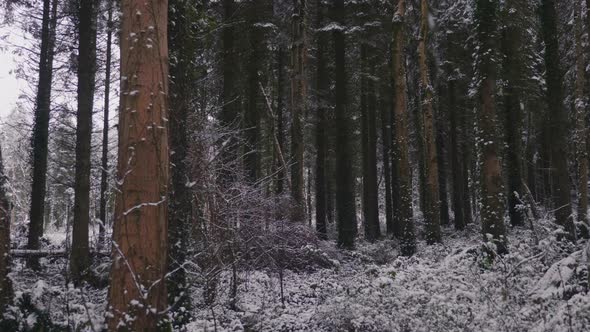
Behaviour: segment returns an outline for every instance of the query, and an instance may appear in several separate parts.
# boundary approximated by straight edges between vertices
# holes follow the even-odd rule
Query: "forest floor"
[[[233,311],[229,305],[230,274],[223,274],[218,286],[218,295],[213,306],[202,305],[202,289],[196,287],[193,296],[193,321],[187,326],[186,331],[468,331],[590,331],[590,295],[587,291],[587,254],[583,243],[572,245],[558,241],[559,231],[547,218],[535,222],[538,244],[531,230],[516,228],[510,231],[509,254],[492,261],[485,253],[477,227],[472,225],[460,233],[445,227],[443,244],[428,246],[420,240],[416,256],[409,258],[398,256],[395,241],[387,240],[372,244],[361,242],[355,251],[337,250],[332,242],[322,242],[316,251],[330,258],[333,267],[314,268],[306,272],[284,271],[282,299],[279,273],[275,270],[240,271],[236,303]],[[49,318],[58,325],[71,327],[78,331],[100,331],[106,300],[106,288],[68,286],[65,259],[43,259],[45,269],[40,273],[29,271],[20,260],[15,260],[11,276],[14,281],[17,299],[29,298],[39,311],[14,310],[23,327],[32,326],[37,320]],[[97,265],[97,272],[106,273],[109,265],[107,261]],[[62,243],[58,234],[49,238]]]

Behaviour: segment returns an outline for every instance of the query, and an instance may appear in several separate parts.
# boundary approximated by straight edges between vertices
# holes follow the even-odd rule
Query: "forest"
[[[0,75],[24,82],[15,104],[0,110],[0,331],[544,331],[590,331],[590,235],[588,183],[590,144],[590,0],[1,0],[0,5],[0,52],[15,61],[0,63]]]

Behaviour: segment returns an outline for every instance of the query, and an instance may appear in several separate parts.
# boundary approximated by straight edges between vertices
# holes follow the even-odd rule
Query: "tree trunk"
[[[387,84],[386,83],[390,78],[384,75],[386,78],[381,77],[381,83],[380,81],[381,91],[379,101],[382,141],[382,152],[383,172],[385,195],[385,209],[386,229],[386,233],[393,236],[395,232],[392,201],[393,202],[392,194],[391,163],[391,143],[392,139],[391,128],[391,115],[390,104],[386,101],[387,91]],[[388,67],[382,69],[385,73],[389,74]]]
[[[294,211],[291,217],[292,221],[303,221],[305,216],[303,159],[304,155],[304,140],[302,118],[305,113],[306,93],[306,47],[307,47],[305,30],[306,28],[306,0],[293,0],[294,10],[292,21],[291,69],[291,103],[290,103],[292,115],[291,132],[291,157],[292,161],[291,170],[291,195],[295,204]]]
[[[587,101],[585,94],[585,90],[586,86],[584,49],[582,44],[583,32],[583,27],[581,7],[581,0],[574,0],[575,45],[576,69],[575,94],[576,128],[576,137],[578,176],[578,219],[580,234],[585,237],[589,237],[588,230],[588,218],[587,214],[588,206],[588,166],[587,143],[586,113]]]
[[[100,222],[99,229],[98,246],[98,251],[100,251],[105,241],[105,227],[107,223],[107,213],[106,209],[107,205],[107,201],[106,197],[108,176],[108,154],[109,132],[110,81],[111,79],[111,58],[112,36],[113,24],[112,20],[113,10],[113,3],[109,0],[107,6],[108,6],[107,31],[107,41],[106,58],[105,81],[104,108],[103,130],[102,145],[101,168],[100,204],[99,211],[99,218]]]
[[[195,4],[180,0],[171,0],[169,4],[168,41],[168,48],[171,54],[170,69],[169,103],[170,149],[175,152],[170,156],[171,166],[170,170],[171,184],[168,207],[168,243],[173,244],[169,247],[168,264],[168,272],[170,276],[167,281],[168,302],[171,307],[177,308],[173,314],[175,326],[181,326],[189,322],[191,304],[184,265],[187,256],[192,216],[192,193],[186,182],[194,181],[191,175],[188,157],[190,146],[188,141],[189,137],[190,113],[193,108],[196,94],[195,83],[199,77],[195,65],[194,58],[198,51],[196,43],[196,38],[192,22],[198,15]],[[177,310],[181,308],[186,310]]]
[[[8,273],[10,269],[10,224],[11,220],[10,215],[10,204],[8,200],[6,189],[6,177],[4,173],[2,154],[1,147],[0,150],[0,315],[2,315],[6,306],[10,303],[12,296],[12,285]]]
[[[480,134],[479,141],[483,142],[481,148],[482,166],[481,213],[484,241],[490,241],[494,243],[498,254],[507,253],[506,234],[503,216],[505,209],[503,195],[504,191],[501,165],[498,154],[498,148],[496,130],[497,116],[495,94],[496,96],[496,65],[493,60],[497,51],[497,18],[498,12],[497,3],[493,0],[478,0],[476,4],[476,18],[478,22],[477,34],[480,46],[479,72],[482,80],[479,89],[480,98],[479,127]]]
[[[397,152],[399,188],[400,205],[399,209],[401,225],[401,251],[403,255],[410,256],[415,253],[416,245],[412,215],[412,192],[411,173],[409,159],[409,145],[408,121],[409,115],[407,109],[406,67],[404,54],[405,50],[405,11],[406,7],[405,0],[398,0],[398,7],[393,19],[393,63],[394,93],[395,135],[395,139],[394,143],[397,147]]]
[[[556,222],[565,229],[570,240],[575,241],[576,235],[574,224],[571,216],[572,212],[567,155],[568,116],[563,106],[563,78],[561,73],[557,24],[557,16],[554,0],[541,0],[541,29],[546,48],[545,54],[547,92],[547,101],[549,110],[548,133],[551,142],[550,148],[552,167],[551,177],[554,185],[553,196]]]
[[[430,244],[441,242],[440,217],[440,205],[438,173],[438,164],[436,144],[436,133],[434,111],[433,105],[434,99],[433,88],[430,81],[429,73],[427,48],[428,40],[428,17],[429,13],[428,0],[421,0],[421,17],[419,47],[420,86],[422,111],[423,115],[424,160],[426,186],[425,195],[425,211],[424,211],[426,222],[426,241]]]
[[[40,238],[43,234],[44,216],[46,189],[47,168],[49,127],[53,71],[53,63],[55,43],[55,34],[57,18],[57,0],[44,0],[41,36],[41,46],[39,62],[39,74],[35,104],[34,121],[32,139],[32,177],[31,204],[29,214],[29,228],[27,248],[33,250],[40,249]],[[39,268],[38,259],[34,258],[27,261],[29,267]]]
[[[121,103],[119,129],[119,152],[118,175],[120,187],[117,193],[112,255],[113,261],[110,278],[108,327],[110,331],[121,330],[146,331],[156,329],[163,311],[167,308],[167,295],[165,279],[167,263],[167,221],[169,170],[168,127],[167,116],[168,73],[167,21],[168,2],[164,0],[151,2],[134,0],[124,2],[122,8],[121,57]]]
[[[465,228],[465,205],[470,203],[465,200],[464,188],[463,167],[461,156],[460,135],[461,126],[459,119],[461,112],[456,102],[456,83],[455,79],[451,79],[447,82],[448,86],[448,104],[450,116],[450,129],[451,151],[451,167],[453,188],[452,192],[453,196],[454,225],[456,230],[461,230]]]
[[[96,18],[97,8],[93,0],[81,0],[78,9],[78,16],[79,22],[78,29],[79,33],[78,70],[78,86],[77,90],[78,102],[76,136],[76,146],[74,216],[72,235],[72,250],[70,266],[74,283],[80,282],[87,274],[87,270],[90,264],[89,251],[90,196],[91,146],[93,104],[95,84],[96,62]]]
[[[521,101],[519,84],[522,80],[523,71],[521,58],[522,34],[517,22],[515,22],[515,15],[522,15],[513,7],[514,3],[507,3],[505,11],[505,15],[507,21],[503,30],[501,43],[504,62],[503,67],[504,70],[503,77],[505,84],[503,93],[504,101],[505,136],[507,145],[506,152],[506,159],[508,194],[508,208],[510,219],[512,226],[519,226],[523,225],[523,213],[517,209],[524,192],[522,188],[522,166],[520,160],[522,158],[521,145],[521,138],[522,116]]]
[[[317,11],[316,22],[317,53],[316,54],[317,72],[316,76],[317,82],[316,138],[316,163],[315,190],[316,198],[315,202],[316,206],[316,231],[319,237],[323,239],[327,239],[327,181],[328,173],[326,168],[327,162],[328,143],[327,141],[328,119],[327,115],[326,98],[329,91],[329,74],[327,71],[327,65],[324,53],[326,52],[325,45],[327,42],[323,33],[319,30],[323,21],[323,17],[322,12],[323,8],[321,0],[316,0]]]
[[[333,32],[335,57],[335,96],[336,100],[335,107],[336,139],[336,203],[338,226],[338,246],[345,248],[354,248],[354,243],[357,230],[354,169],[353,168],[352,143],[351,139],[352,135],[351,116],[347,106],[347,97],[346,86],[347,78],[346,74],[345,55],[346,50],[344,29],[345,19],[344,0],[334,0],[334,19],[340,27]]]
[[[276,131],[278,150],[279,148],[282,154],[285,150],[284,141],[284,118],[283,114],[284,110],[284,89],[283,84],[285,75],[284,72],[284,64],[285,52],[282,46],[279,46],[277,53],[277,116],[276,120],[277,124]],[[285,171],[281,157],[277,151],[276,165],[277,169],[276,184],[276,192],[278,195],[282,194],[285,180]]]

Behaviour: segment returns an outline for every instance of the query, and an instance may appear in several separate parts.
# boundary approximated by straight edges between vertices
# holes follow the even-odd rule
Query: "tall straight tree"
[[[456,86],[456,78],[452,78],[447,81],[448,95],[448,103],[450,123],[451,163],[453,190],[453,199],[452,197],[454,216],[454,225],[456,230],[461,230],[465,228],[466,221],[465,218],[465,205],[470,203],[465,201],[463,171],[462,166],[460,141],[461,133],[461,126],[459,122],[461,114],[460,109],[456,102],[457,97]]]
[[[105,71],[105,87],[104,100],[103,131],[102,144],[101,167],[100,203],[99,210],[99,216],[100,222],[99,227],[98,250],[101,250],[105,240],[105,227],[107,223],[107,196],[106,198],[108,179],[108,171],[109,125],[110,97],[110,91],[112,52],[113,17],[113,2],[110,0],[107,3],[107,41]]]
[[[380,236],[378,202],[377,165],[377,156],[376,151],[377,147],[376,124],[376,100],[373,67],[374,55],[370,61],[368,53],[370,51],[368,43],[361,43],[361,110],[362,126],[361,130],[362,140],[362,151],[363,161],[362,165],[363,181],[363,209],[365,238],[369,241],[373,242]],[[367,25],[364,29],[370,29]]]
[[[57,0],[43,0],[43,13],[41,35],[41,46],[39,58],[39,75],[37,85],[32,142],[32,179],[31,204],[29,214],[29,228],[27,248],[34,250],[40,249],[40,238],[43,233],[47,171],[48,143],[53,71],[53,65],[55,42],[55,34],[57,18]],[[34,268],[38,268],[38,259],[30,258],[27,263]]]
[[[480,135],[479,139],[482,143],[482,163],[481,167],[482,171],[481,206],[482,230],[485,241],[491,240],[496,246],[497,253],[502,254],[507,253],[506,236],[506,231],[503,219],[505,209],[504,202],[504,192],[501,163],[499,158],[496,128],[498,119],[495,99],[496,91],[496,74],[498,45],[498,28],[497,24],[498,14],[498,3],[494,0],[477,0],[476,4],[477,36],[479,44],[478,67],[481,82],[479,88],[480,106],[479,117]]]
[[[420,85],[421,101],[423,117],[423,133],[424,159],[426,189],[424,194],[425,202],[424,202],[426,225],[426,239],[427,243],[432,244],[441,241],[439,182],[436,136],[434,109],[433,105],[434,101],[433,87],[430,81],[427,50],[429,34],[429,11],[428,0],[421,0],[421,12],[420,35],[418,49],[419,57]]]
[[[329,175],[327,169],[328,139],[327,135],[328,125],[328,113],[326,98],[329,91],[329,78],[327,68],[327,60],[325,55],[326,49],[325,45],[327,42],[325,34],[321,31],[321,27],[323,20],[323,11],[322,0],[316,0],[316,43],[317,47],[316,56],[316,72],[317,85],[316,90],[317,94],[316,101],[316,126],[315,130],[316,136],[316,150],[315,193],[316,231],[321,239],[327,239],[327,183],[326,179]]]
[[[291,131],[291,157],[292,161],[291,170],[291,194],[295,204],[295,210],[291,217],[293,221],[303,221],[305,216],[304,193],[304,140],[302,118],[305,113],[306,95],[306,47],[306,0],[293,0],[294,12],[292,18],[291,72],[291,101],[290,105],[292,114]]]
[[[576,129],[576,143],[577,151],[576,151],[578,170],[578,221],[580,224],[581,235],[588,236],[588,218],[587,214],[588,206],[588,164],[587,139],[588,131],[586,127],[586,118],[587,98],[585,94],[586,84],[586,72],[585,74],[586,60],[584,55],[583,34],[582,8],[581,0],[574,0],[574,20],[575,42],[575,66],[576,70],[575,93]]]
[[[121,58],[121,104],[119,120],[119,144],[118,181],[120,185],[117,190],[113,239],[111,279],[108,301],[109,314],[107,320],[108,330],[155,331],[167,306],[167,289],[164,281],[167,268],[167,240],[168,226],[167,222],[169,167],[168,130],[168,65],[167,24],[168,2],[164,0],[155,1],[127,0],[122,3]]]
[[[569,239],[573,241],[576,237],[575,227],[571,216],[572,212],[567,154],[567,140],[569,119],[563,104],[563,79],[561,69],[561,61],[559,53],[559,48],[556,7],[555,0],[542,0],[540,9],[541,15],[541,27],[545,48],[544,58],[545,57],[547,93],[547,102],[549,111],[547,124],[550,143],[549,146],[551,157],[552,169],[551,176],[553,184],[553,199],[555,206],[555,214],[556,222],[563,227],[568,234]]]
[[[355,191],[352,149],[352,144],[351,140],[352,132],[350,115],[347,108],[346,75],[346,67],[345,63],[346,51],[344,29],[345,13],[344,0],[334,0],[333,11],[333,17],[339,27],[333,31],[335,58],[335,96],[336,156],[336,201],[338,236],[338,246],[345,248],[354,248],[354,242],[357,230]]]
[[[405,52],[406,37],[405,28],[405,20],[406,4],[405,0],[398,0],[398,7],[393,18],[393,46],[392,57],[394,89],[393,93],[394,103],[395,134],[394,145],[397,146],[397,176],[399,180],[399,211],[401,227],[401,251],[404,256],[412,256],[415,252],[416,243],[414,228],[412,210],[412,191],[411,174],[409,156],[409,131],[408,127],[409,117],[409,113],[407,107],[407,92],[406,75]]]
[[[169,5],[168,47],[170,51],[170,89],[169,93],[170,117],[169,121],[170,131],[170,149],[175,152],[171,156],[171,185],[168,214],[168,242],[174,245],[169,246],[168,269],[170,276],[167,283],[169,303],[171,307],[176,308],[173,313],[175,324],[182,325],[188,322],[190,311],[186,309],[191,307],[185,271],[183,267],[186,259],[192,216],[192,195],[190,189],[186,184],[190,179],[188,153],[190,148],[188,140],[189,134],[189,115],[195,95],[194,83],[198,78],[194,60],[197,53],[196,40],[193,22],[197,17],[196,6],[193,1],[181,0],[170,0]]]
[[[89,249],[90,195],[91,149],[92,120],[96,67],[96,17],[97,11],[96,2],[91,0],[80,0],[78,7],[78,63],[77,74],[78,78],[77,97],[78,101],[77,106],[76,149],[75,177],[74,220],[72,232],[72,249],[70,267],[74,282],[79,282],[85,275],[90,264]]]
[[[8,275],[9,270],[10,238],[10,223],[11,219],[10,210],[10,204],[7,196],[6,185],[6,177],[4,173],[2,154],[1,147],[0,150],[0,314],[3,314],[6,306],[9,303],[12,296],[12,290],[11,281]]]
[[[503,99],[505,126],[505,136],[507,145],[506,154],[506,159],[508,194],[508,207],[510,219],[512,226],[518,226],[523,224],[523,214],[517,209],[520,202],[520,197],[523,193],[521,163],[521,136],[522,116],[520,91],[523,79],[524,71],[522,56],[522,42],[524,37],[522,29],[517,18],[522,14],[518,7],[519,0],[511,0],[506,2],[503,15],[505,21],[503,25],[501,40],[501,47],[503,58],[503,78],[504,82]]]

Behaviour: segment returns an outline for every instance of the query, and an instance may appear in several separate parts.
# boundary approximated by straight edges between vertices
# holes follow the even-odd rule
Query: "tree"
[[[39,59],[39,73],[35,103],[34,124],[32,138],[32,160],[33,166],[32,177],[31,204],[29,214],[30,223],[29,228],[27,248],[33,250],[41,249],[39,240],[43,233],[45,201],[46,191],[49,125],[51,102],[51,97],[53,74],[53,65],[55,42],[55,34],[57,19],[57,0],[44,0],[41,36],[41,45]],[[27,263],[32,267],[39,268],[37,258],[30,258]]]
[[[495,94],[496,96],[496,58],[498,49],[497,42],[497,29],[498,3],[493,0],[477,0],[476,4],[477,36],[479,44],[478,67],[480,84],[479,88],[480,108],[478,121],[481,146],[481,164],[482,173],[481,206],[482,230],[485,241],[492,241],[496,246],[497,254],[507,253],[506,234],[503,216],[505,210],[504,203],[504,191],[501,164],[499,159],[496,129],[497,123],[497,116]]]
[[[304,193],[304,141],[302,117],[305,113],[306,93],[306,60],[307,56],[306,27],[306,0],[293,0],[294,12],[292,19],[291,71],[291,110],[292,114],[291,131],[291,194],[295,204],[295,211],[291,217],[293,221],[303,221],[305,216]]]
[[[76,151],[74,213],[74,220],[72,232],[72,250],[70,262],[70,268],[74,282],[80,282],[85,275],[90,264],[89,249],[90,197],[91,146],[93,105],[95,85],[96,63],[96,16],[97,10],[96,3],[91,0],[81,0],[78,6],[78,61],[77,74],[78,78],[77,95],[78,102],[76,136]]]
[[[316,168],[315,175],[316,231],[321,239],[327,239],[327,181],[328,173],[327,169],[328,139],[327,135],[328,125],[328,111],[326,99],[329,91],[329,80],[327,68],[327,60],[325,56],[326,48],[326,35],[320,30],[323,20],[323,11],[322,0],[316,0],[316,42],[317,46],[316,57],[316,72],[317,85],[316,90],[317,94],[316,125],[315,129],[316,139]]]
[[[407,98],[406,69],[404,51],[405,53],[405,17],[406,5],[405,0],[398,0],[398,7],[393,19],[393,50],[392,55],[394,90],[393,96],[394,100],[395,138],[393,144],[398,147],[396,153],[398,167],[396,176],[399,180],[399,210],[401,230],[401,250],[403,255],[410,256],[415,253],[415,236],[412,215],[412,191],[411,174],[409,158],[408,133],[408,126],[409,116],[407,108]]]
[[[12,296],[12,287],[10,278],[8,276],[9,269],[10,239],[10,224],[11,220],[10,209],[10,203],[7,196],[6,183],[7,182],[4,170],[1,147],[0,149],[0,314],[4,313],[5,306],[10,303]]]
[[[335,96],[336,100],[335,107],[336,147],[336,201],[338,236],[338,246],[345,248],[353,248],[357,229],[355,191],[353,163],[351,138],[352,132],[349,110],[347,109],[346,74],[345,55],[346,49],[344,31],[344,19],[345,13],[344,0],[334,0],[333,13],[334,19],[339,26],[333,30],[335,62]]]
[[[111,73],[112,51],[113,15],[113,3],[109,0],[107,4],[107,41],[105,71],[104,115],[103,124],[102,150],[101,161],[101,175],[99,216],[100,222],[99,227],[98,250],[101,250],[105,240],[105,227],[107,223],[107,199],[106,195],[107,191],[108,175],[108,152],[109,130],[110,87]]]
[[[552,166],[551,176],[554,185],[553,192],[553,199],[555,206],[555,213],[556,223],[564,228],[568,234],[568,238],[573,241],[576,237],[575,227],[571,216],[572,212],[570,193],[570,186],[568,170],[567,149],[568,117],[563,104],[563,90],[557,26],[557,15],[554,0],[542,0],[540,9],[541,15],[541,26],[542,34],[545,45],[545,56],[547,92],[547,104],[549,109],[546,124],[550,142],[549,146]]]
[[[523,224],[523,216],[517,205],[521,205],[520,198],[524,192],[522,187],[521,142],[522,111],[521,106],[523,102],[520,94],[524,72],[524,63],[521,55],[523,43],[523,32],[516,17],[523,15],[519,9],[517,0],[507,1],[503,11],[505,22],[504,27],[501,32],[501,47],[503,59],[503,71],[502,75],[504,82],[503,99],[505,126],[505,134],[507,146],[506,153],[506,162],[508,193],[508,207],[510,219],[512,226],[519,226]]]
[[[587,97],[585,96],[586,80],[584,51],[584,47],[582,43],[583,35],[583,27],[581,7],[581,0],[574,0],[574,14],[575,46],[575,65],[576,71],[575,91],[576,131],[576,150],[578,170],[578,221],[580,224],[580,230],[583,235],[588,236],[588,218],[587,214],[588,206],[588,171],[587,138],[586,117]]]
[[[433,103],[434,99],[433,86],[431,85],[429,73],[427,47],[428,41],[429,13],[428,0],[421,0],[421,13],[420,34],[418,50],[419,55],[420,81],[421,101],[423,116],[423,134],[425,178],[427,187],[424,197],[425,218],[427,223],[426,234],[427,243],[431,244],[441,241],[440,218],[439,178],[438,168],[443,166],[438,165],[436,139],[436,132]]]
[[[110,277],[111,283],[108,299],[109,314],[107,320],[109,330],[129,330],[138,331],[155,330],[167,306],[167,292],[164,280],[167,268],[167,222],[169,167],[167,98],[168,94],[168,69],[167,20],[168,4],[166,0],[148,2],[136,0],[122,3],[121,62],[121,106],[119,120],[119,136],[118,189],[116,198],[115,221],[113,233],[112,266]]]

